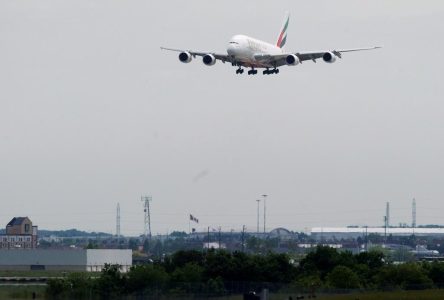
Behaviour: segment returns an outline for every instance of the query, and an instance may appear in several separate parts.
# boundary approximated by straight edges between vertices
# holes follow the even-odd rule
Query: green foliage
[[[163,290],[167,283],[169,278],[166,272],[163,267],[155,265],[145,265],[141,266],[133,266],[127,276],[127,281],[126,288],[129,293],[150,291],[148,292]]]
[[[171,275],[171,282],[174,287],[179,290],[183,291],[187,293],[192,293],[200,291],[202,289],[202,285],[204,269],[200,266],[194,263],[188,263],[183,266],[176,268]]]
[[[339,253],[334,249],[330,247],[324,246],[318,246],[315,251],[309,253],[300,263],[300,271],[305,274],[311,274],[319,272],[323,280],[327,274],[336,266],[338,265],[339,261]]]
[[[95,282],[95,287],[97,291],[101,298],[106,299],[111,299],[116,298],[123,294],[125,289],[125,278],[121,273],[118,265],[105,265],[104,269],[103,269],[99,278]]]
[[[398,287],[404,289],[410,290],[419,289],[426,289],[431,288],[433,284],[432,280],[428,277],[425,270],[419,264],[413,263],[405,263],[407,264],[395,265],[390,265],[384,266],[376,276],[376,280],[379,286],[383,288],[386,287]]]
[[[47,285],[46,294],[49,299],[55,299],[59,298],[63,295],[69,293],[70,287],[70,285],[68,281],[64,279],[60,279],[56,278],[57,279],[50,279],[47,281]]]
[[[188,235],[187,233],[183,231],[182,232],[176,231],[172,231],[174,232],[170,233],[170,237],[180,237],[182,238],[187,236]]]
[[[341,265],[337,266],[328,274],[326,279],[328,286],[335,288],[342,289],[354,289],[359,288],[360,284],[359,283],[359,279],[357,274],[349,268],[345,266]]]
[[[87,297],[91,294],[93,286],[93,283],[89,275],[85,273],[72,273],[68,275],[67,282],[69,283],[70,287],[70,294],[71,298],[78,299],[86,298]]]
[[[384,264],[384,255],[382,252],[378,251],[374,250],[376,251],[363,252],[356,255],[356,260],[358,264],[364,264],[368,266],[368,267],[372,269],[376,269],[381,268]]]
[[[291,285],[292,288],[297,290],[299,291],[308,292],[314,289],[316,289],[320,288],[323,284],[323,283],[319,275],[315,274],[310,274],[312,275],[302,276],[298,277]]]
[[[91,241],[90,241],[85,248],[88,249],[97,249],[99,248],[97,244],[96,244]]]
[[[440,288],[444,287],[444,263],[440,262],[433,262],[428,272],[429,274],[429,278],[433,281],[436,286]]]
[[[221,277],[217,277],[215,278],[210,278],[207,282],[204,290],[206,295],[207,294],[209,296],[221,296],[225,294],[227,292],[225,288],[223,279]]]
[[[132,249],[134,252],[134,250],[138,250],[139,242],[139,240],[134,238],[130,238],[128,242],[128,248]]]
[[[119,299],[128,296],[143,297],[149,295],[155,298],[168,297],[174,295],[193,295],[224,296],[230,293],[240,293],[266,286],[272,291],[281,289],[283,284],[296,290],[311,292],[319,288],[326,287],[338,289],[375,288],[424,289],[436,286],[444,286],[444,263],[410,263],[398,265],[388,263],[382,252],[372,251],[355,255],[349,252],[340,252],[332,248],[320,246],[300,260],[299,266],[293,265],[289,256],[285,254],[270,253],[262,254],[251,254],[240,252],[229,252],[224,250],[192,251],[179,251],[161,261],[146,265],[132,267],[128,273],[122,274],[117,265],[107,265],[101,273],[92,277],[85,273],[73,273],[62,279],[49,279],[46,291],[48,299],[97,299]]]
[[[171,258],[171,262],[172,268],[178,267],[182,267],[189,263],[193,263],[198,265],[202,265],[203,263],[204,257],[202,253],[202,252],[194,250],[187,251],[181,250],[173,254]]]

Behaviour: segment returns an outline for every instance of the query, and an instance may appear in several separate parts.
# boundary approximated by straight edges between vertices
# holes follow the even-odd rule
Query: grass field
[[[346,294],[328,295],[321,295],[319,293],[315,299],[320,300],[376,300],[374,299],[383,300],[440,300],[444,299],[444,290],[424,290],[420,291],[402,291],[380,292],[367,292]],[[278,300],[289,299],[290,294],[275,294],[269,296],[270,300]],[[296,300],[296,294],[291,295],[293,300]],[[305,294],[304,300],[308,298]]]
[[[74,273],[73,271],[69,272],[63,271],[49,271],[45,270],[39,271],[38,270],[34,271],[7,271],[4,270],[0,271],[0,277],[62,277],[66,276],[70,273]],[[96,273],[89,272],[90,276],[91,275]]]
[[[444,299],[444,290],[425,290],[421,291],[402,291],[380,292],[359,292],[348,294],[325,295],[317,294],[316,300],[375,300],[373,299],[382,300],[440,300]],[[5,286],[0,285],[0,300],[21,300],[32,299],[32,293],[35,292],[37,297],[36,299],[45,299],[45,286],[31,286],[27,285]],[[291,293],[269,294],[269,300],[283,300],[288,299],[290,295],[293,300],[296,300],[297,294]],[[211,300],[242,300],[242,295],[232,295],[232,296],[213,298]],[[199,299],[199,297],[190,297],[190,299]],[[309,298],[305,295],[304,300]],[[181,299],[185,299],[188,297],[184,297]]]
[[[32,299],[32,293],[35,292],[37,297],[36,299],[44,299],[44,297],[46,286],[39,286],[21,285],[13,286],[7,285],[9,286],[4,286],[0,285],[0,299],[5,300],[17,300]]]

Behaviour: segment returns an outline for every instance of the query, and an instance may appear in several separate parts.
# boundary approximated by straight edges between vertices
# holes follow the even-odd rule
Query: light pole
[[[257,202],[257,233],[259,233],[259,220],[260,206],[260,202],[261,200],[260,199],[256,200]]]
[[[264,230],[264,235],[266,232],[266,199],[268,195],[267,194],[263,194],[262,197],[263,197],[264,209],[264,213],[263,211],[264,217],[264,228],[263,226]]]

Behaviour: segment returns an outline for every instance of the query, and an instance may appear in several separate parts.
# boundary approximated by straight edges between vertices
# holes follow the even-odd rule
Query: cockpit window
[[[231,44],[238,44],[240,43],[233,41],[228,42]]]

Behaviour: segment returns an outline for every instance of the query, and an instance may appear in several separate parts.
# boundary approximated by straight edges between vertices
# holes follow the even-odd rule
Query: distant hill
[[[60,230],[40,230],[39,228],[38,233],[39,237],[47,237],[51,236],[62,237],[89,237],[93,238],[100,237],[112,237],[113,235],[108,233],[100,232],[91,232],[81,231],[76,229]]]

